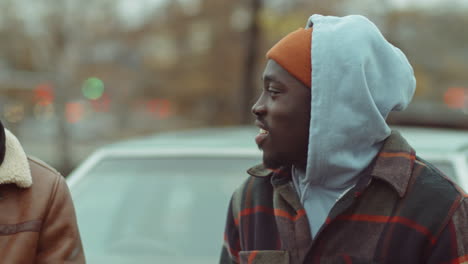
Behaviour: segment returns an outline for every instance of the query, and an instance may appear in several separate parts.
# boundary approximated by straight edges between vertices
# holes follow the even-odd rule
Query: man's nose
[[[262,95],[253,106],[251,110],[253,114],[257,117],[265,114],[266,113],[266,109],[265,105],[262,101]]]

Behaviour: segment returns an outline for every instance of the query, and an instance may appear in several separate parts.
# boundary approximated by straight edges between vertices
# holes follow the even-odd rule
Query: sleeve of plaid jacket
[[[226,223],[224,237],[224,243],[221,254],[220,260],[219,264],[228,264],[239,263],[240,240],[238,227],[236,223],[235,217],[237,214],[235,209],[239,206],[233,203],[238,200],[237,197],[238,195],[236,191],[232,197],[229,206]]]
[[[430,253],[427,263],[430,264],[442,264],[446,263],[455,264],[468,264],[468,197],[465,196],[461,203],[444,229],[441,233]]]

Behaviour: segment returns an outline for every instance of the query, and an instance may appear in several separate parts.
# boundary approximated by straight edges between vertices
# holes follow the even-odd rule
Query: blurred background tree
[[[223,126],[252,123],[250,109],[261,88],[260,76],[265,63],[264,54],[279,38],[295,29],[303,26],[311,13],[334,15],[362,14],[374,21],[388,39],[406,53],[415,69],[418,85],[414,102],[404,116],[391,117],[395,122],[414,124],[418,122],[466,125],[466,114],[468,107],[468,15],[468,2],[460,0],[433,0],[429,1],[389,0],[376,2],[369,0],[321,0],[315,1],[293,0],[104,0],[1,0],[0,5],[0,113],[3,121],[20,139],[29,153],[40,157],[66,173],[98,146],[121,139],[165,131],[205,126]],[[451,108],[464,118],[444,112]]]

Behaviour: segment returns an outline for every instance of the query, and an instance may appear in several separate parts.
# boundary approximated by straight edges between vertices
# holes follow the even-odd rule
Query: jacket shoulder
[[[401,216],[411,219],[426,227],[432,234],[437,235],[441,232],[453,216],[456,210],[462,202],[465,195],[460,187],[434,166],[428,162],[418,157],[415,161],[415,165],[413,169],[413,174],[406,194],[403,200],[403,204],[400,212]]]
[[[413,169],[413,185],[411,189],[415,192],[426,192],[434,194],[440,194],[443,196],[437,196],[437,199],[446,199],[451,200],[466,196],[464,190],[444,173],[438,169],[432,164],[419,157],[417,157],[415,161],[415,166]]]
[[[42,185],[44,184],[48,185],[52,182],[55,182],[63,177],[58,171],[51,166],[49,165],[45,162],[35,157],[28,156],[28,162],[30,167],[31,175],[31,176],[33,180],[33,185],[38,184]]]

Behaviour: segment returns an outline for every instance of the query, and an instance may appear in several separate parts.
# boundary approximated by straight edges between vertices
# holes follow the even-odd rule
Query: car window
[[[223,232],[229,200],[234,190],[247,178],[246,170],[260,161],[253,158],[187,158],[145,159],[106,159],[97,164],[72,190],[84,246],[88,256],[117,254],[130,255],[218,256],[223,242]]]

